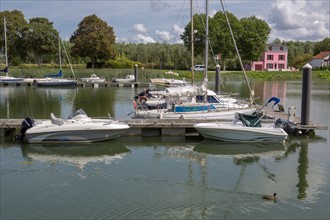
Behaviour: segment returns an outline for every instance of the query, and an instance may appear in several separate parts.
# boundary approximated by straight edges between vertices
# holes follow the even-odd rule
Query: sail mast
[[[8,58],[7,43],[7,34],[6,19],[4,15],[4,33],[5,49],[5,62],[7,70],[6,72],[6,76],[8,76]]]
[[[191,23],[191,70],[192,84],[194,84],[194,27],[193,23],[194,25],[193,18],[193,0],[190,0],[190,7]]]
[[[206,26],[205,43],[205,69],[204,71],[206,80],[208,77],[208,72],[207,74],[208,66],[208,55],[209,39],[209,25],[208,12],[209,0],[206,0],[205,12],[206,16]]]
[[[59,60],[60,70],[62,70],[62,66],[61,53],[61,48],[60,43],[61,41],[59,33],[58,36],[58,46]]]

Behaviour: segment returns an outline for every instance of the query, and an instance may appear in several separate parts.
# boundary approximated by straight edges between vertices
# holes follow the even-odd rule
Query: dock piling
[[[310,123],[310,109],[311,89],[311,81],[312,71],[312,67],[311,65],[307,63],[303,68],[303,74],[302,89],[302,93],[301,112],[301,125],[309,125]]]
[[[216,94],[220,95],[218,94],[220,94],[220,66],[221,65],[217,64],[215,70],[215,90]]]
[[[138,82],[138,66],[136,63],[134,66],[134,74],[135,80],[133,81]]]

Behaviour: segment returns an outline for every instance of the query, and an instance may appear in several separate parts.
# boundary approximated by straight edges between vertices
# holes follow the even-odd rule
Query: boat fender
[[[139,99],[140,102],[146,102],[147,100],[148,99],[144,96],[140,96]]]

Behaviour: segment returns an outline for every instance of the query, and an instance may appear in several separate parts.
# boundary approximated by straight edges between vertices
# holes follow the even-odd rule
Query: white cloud
[[[182,32],[183,34],[184,28],[178,27],[180,26],[176,24],[175,23],[170,31],[162,31],[156,30],[156,34],[161,41],[164,41],[170,43],[182,43],[184,42],[180,39]]]
[[[148,29],[143,25],[145,24],[138,23],[136,24],[134,24],[132,30],[135,31],[139,33],[143,33],[144,34],[148,32]]]
[[[156,34],[160,40],[161,39],[163,41],[169,42],[170,41],[173,39],[173,36],[170,32],[166,31],[162,31],[156,30]]]
[[[147,35],[143,34],[138,34],[136,35],[132,37],[131,36],[131,41],[133,42],[146,44],[149,43],[156,43],[156,41],[151,37]]]
[[[292,40],[292,39],[304,41],[309,40],[321,40],[329,36],[329,2],[319,1],[314,1],[302,0],[298,1],[294,0],[289,0],[287,1],[274,1],[272,5],[272,9],[269,18],[269,22],[271,23],[272,31],[272,37],[274,38],[279,37],[273,34],[278,34],[283,39],[288,40]]]

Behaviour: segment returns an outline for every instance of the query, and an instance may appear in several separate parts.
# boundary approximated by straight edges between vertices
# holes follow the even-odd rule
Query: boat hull
[[[71,86],[75,86],[77,85],[77,81],[75,80],[52,80],[48,81],[44,80],[46,81],[37,81],[35,84],[35,85],[40,86],[50,87],[63,86],[67,86],[67,87]]]
[[[85,143],[101,141],[112,139],[115,139],[121,136],[124,132],[124,130],[78,130],[76,131],[61,131],[53,132],[31,133],[25,134],[25,139],[27,143],[81,143]]]
[[[135,111],[134,119],[139,119],[191,119],[212,119],[233,120],[235,113],[237,112],[245,114],[253,114],[256,110],[256,108],[249,108],[247,109],[241,109],[223,110],[219,111],[199,112],[167,112],[167,111],[163,109],[145,110],[147,111],[141,110],[139,110]]]
[[[263,142],[278,143],[283,142],[287,138],[287,134],[284,130],[280,128],[268,127],[246,127],[239,125],[226,125],[214,123],[199,123],[194,126],[197,131],[204,137],[209,139],[213,139],[222,141],[233,142]]]
[[[67,120],[63,125],[59,125],[55,124],[50,120],[43,121],[41,124],[38,124],[33,127],[28,129],[25,134],[24,138],[27,143],[75,143],[80,142],[84,143],[100,141],[118,138],[122,135],[129,126],[123,123],[112,121],[105,121],[101,119],[94,119],[91,121],[83,121]]]

